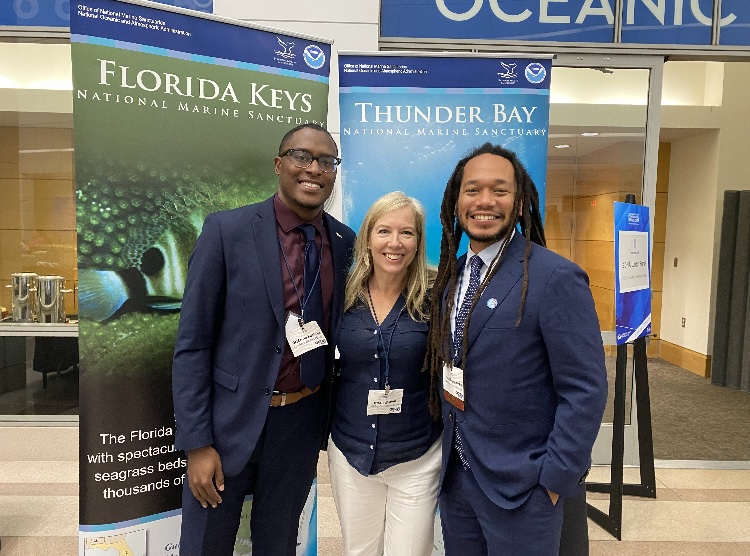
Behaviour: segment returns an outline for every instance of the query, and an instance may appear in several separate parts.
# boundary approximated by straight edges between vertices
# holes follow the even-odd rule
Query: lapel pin
[[[337,232],[336,231],[336,235],[338,238],[342,238],[342,236]]]
[[[487,307],[490,309],[494,309],[497,307],[498,303],[497,299],[493,298],[490,298],[487,302]]]

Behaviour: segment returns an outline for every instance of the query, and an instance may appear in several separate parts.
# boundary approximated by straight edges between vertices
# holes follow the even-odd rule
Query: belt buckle
[[[281,393],[281,400],[280,407],[281,407],[285,406],[287,393]]]

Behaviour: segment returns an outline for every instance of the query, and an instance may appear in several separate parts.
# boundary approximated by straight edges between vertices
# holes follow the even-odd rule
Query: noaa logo
[[[321,48],[315,45],[309,45],[304,49],[303,56],[304,60],[308,66],[314,69],[318,69],[322,68],[325,63],[326,59],[325,54]]]
[[[530,63],[525,70],[525,76],[527,80],[531,83],[536,84],[543,82],[546,76],[546,69],[542,64],[538,63]]]

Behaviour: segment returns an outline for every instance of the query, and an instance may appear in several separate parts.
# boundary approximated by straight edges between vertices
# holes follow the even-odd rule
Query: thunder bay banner
[[[438,265],[441,231],[439,212],[445,186],[457,162],[473,148],[489,141],[515,151],[528,170],[539,191],[540,206],[544,207],[549,116],[550,59],[495,58],[474,56],[349,54],[339,53],[341,132],[343,203],[344,221],[354,229],[358,229],[368,208],[378,198],[389,191],[400,190],[422,201],[427,213],[427,255],[429,264]]]
[[[426,243],[428,264],[438,266],[441,235],[440,208],[446,184],[457,162],[475,147],[490,142],[516,152],[539,190],[540,206],[544,208],[549,115],[550,59],[532,59],[423,54],[339,54],[340,116],[344,221],[356,231],[373,202],[386,193],[399,190],[420,200],[426,211]],[[439,516],[436,516],[433,556],[444,555]]]
[[[77,199],[80,365],[80,554],[87,556],[110,554],[110,549],[135,556],[178,555],[181,496],[186,456],[173,448],[175,428],[171,392],[171,364],[188,259],[207,213],[267,199],[278,187],[272,161],[284,132],[307,121],[326,125],[331,45],[318,39],[278,32],[188,10],[140,1],[79,0],[71,3],[75,152]],[[314,486],[300,525],[299,554],[315,554],[317,548]],[[251,554],[248,518],[244,514],[234,553]]]

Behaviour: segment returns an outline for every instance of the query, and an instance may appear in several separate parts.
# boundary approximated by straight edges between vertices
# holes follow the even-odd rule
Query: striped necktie
[[[462,342],[464,334],[464,327],[475,295],[479,287],[481,270],[483,265],[483,261],[478,255],[474,255],[470,260],[470,276],[469,283],[462,302],[455,319],[454,344],[454,359],[458,359],[458,355],[462,350]],[[466,456],[458,426],[458,418],[454,418],[454,447],[458,455],[464,469],[469,470],[470,466]]]

